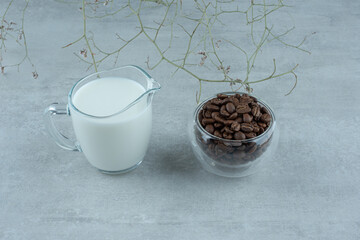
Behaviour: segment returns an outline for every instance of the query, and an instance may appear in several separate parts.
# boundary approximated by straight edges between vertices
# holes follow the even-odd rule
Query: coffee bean
[[[240,100],[240,103],[249,103],[253,102],[253,100],[249,95],[245,95],[245,94],[241,96],[239,100]]]
[[[235,119],[236,122],[241,123],[242,123],[243,120],[242,117],[239,117]]]
[[[271,116],[268,114],[266,113],[261,116],[261,121],[266,122],[264,123],[269,123],[271,120]]]
[[[214,111],[219,111],[220,108],[218,108],[220,107],[213,104],[209,104],[209,106],[208,104],[206,109],[213,112]]]
[[[206,118],[211,118],[211,112],[209,111],[205,111],[204,116]]]
[[[212,112],[211,114],[211,118],[215,119],[216,117],[217,115],[218,117],[220,113],[218,112]]]
[[[229,126],[235,121],[231,120],[225,120],[224,123],[225,125]]]
[[[244,151],[240,150],[236,150],[233,154],[235,159],[239,160],[245,157],[246,155],[246,153]]]
[[[244,103],[240,103],[236,108],[236,112],[239,113],[244,114],[242,113],[247,113],[251,111],[251,108],[247,105],[249,104]]]
[[[222,138],[228,139],[229,139],[229,140],[233,138],[232,134],[227,132],[224,132],[222,136],[224,137]]]
[[[207,110],[208,105],[211,105],[211,101],[209,101],[205,103],[202,108],[203,110]]]
[[[202,124],[205,125],[211,124],[215,122],[215,120],[211,118],[205,118],[202,120]]]
[[[266,128],[266,123],[259,122],[257,123],[259,127]]]
[[[257,147],[257,145],[255,144],[252,146],[251,146],[247,152],[249,154],[254,153],[256,151]]]
[[[236,108],[235,110],[235,105],[231,102],[230,102],[226,104],[226,108],[227,112],[231,114],[235,112]]]
[[[203,110],[201,110],[198,115],[199,122],[202,123],[203,117]]]
[[[239,99],[234,97],[232,100],[232,102],[235,106],[235,107],[240,104],[240,103]]]
[[[232,134],[233,133],[235,132],[233,131],[228,127],[226,127],[228,126],[224,127],[224,131]]]
[[[209,124],[205,126],[205,130],[211,134],[215,133],[214,132],[214,126],[210,124]]]
[[[217,144],[214,149],[215,155],[219,157],[221,157],[225,155],[226,153],[226,149],[222,148],[223,144]]]
[[[231,124],[231,129],[235,131],[239,131],[241,127],[240,123],[239,123],[235,121]]]
[[[245,133],[246,138],[248,139],[256,137],[256,133],[252,132],[248,132],[250,133]]]
[[[221,104],[222,100],[215,98],[210,101],[210,102],[215,105],[219,106]]]
[[[228,119],[233,120],[234,120],[238,117],[238,113],[236,112],[235,112],[229,116]]]
[[[213,143],[209,144],[208,145],[208,150],[213,150],[215,148],[215,144],[211,144]]]
[[[247,123],[242,123],[241,126],[241,131],[245,132],[246,133],[252,132],[253,130],[253,126],[252,128],[251,124]]]
[[[217,94],[217,98],[222,99],[228,98],[228,95],[224,94]]]
[[[234,139],[237,140],[244,140],[246,137],[244,133],[240,131],[236,132],[234,135]]]
[[[214,118],[214,120],[220,123],[224,123],[225,121],[226,120],[222,118],[218,115],[217,114]]]
[[[257,103],[257,99],[255,97],[251,96],[248,96],[256,103]]]
[[[260,127],[259,130],[258,134],[261,134],[265,132],[263,131],[265,131],[263,127]]]
[[[231,145],[234,149],[238,149],[236,148],[243,145],[243,143],[241,142],[231,142]],[[232,135],[234,136],[236,133],[236,132]],[[235,137],[234,138],[235,140]]]
[[[222,105],[220,109],[220,114],[225,117],[229,117],[230,115],[226,110],[226,109],[225,105]]]
[[[221,128],[224,126],[222,125],[224,124],[215,122],[214,125],[215,128]]]
[[[261,129],[257,126],[253,126],[253,131],[254,133],[258,133],[260,130]]]
[[[202,116],[205,117],[205,114],[206,110],[202,110]]]
[[[261,107],[261,111],[262,113],[266,113],[269,114],[268,110],[264,107]]]
[[[255,102],[251,102],[250,104],[249,102],[249,106],[252,108],[256,107],[259,105]]]
[[[253,116],[258,120],[261,116],[262,115],[261,112],[260,107],[256,106],[254,107],[253,107],[251,111]]]
[[[219,132],[221,131],[215,130],[213,135],[215,135],[217,137],[221,138],[222,136],[223,135]]]
[[[247,113],[243,114],[243,122],[248,123],[250,123],[252,121],[253,117]]]
[[[250,122],[252,123],[251,124],[253,127],[258,126],[257,122],[254,120]]]
[[[221,101],[221,105],[224,105],[232,101],[231,100],[230,98],[226,98]]]
[[[237,147],[237,150],[240,151],[244,151],[246,149],[246,145],[242,145],[239,147]],[[244,134],[242,139],[236,139],[238,140],[242,140],[246,138],[246,137]]]
[[[223,152],[230,153],[228,152],[233,153],[231,152],[236,151],[230,146],[228,146],[224,143],[219,143],[218,145],[218,149],[222,151]]]

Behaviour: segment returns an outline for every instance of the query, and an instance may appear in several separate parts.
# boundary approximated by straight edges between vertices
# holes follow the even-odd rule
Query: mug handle
[[[45,109],[44,114],[44,119],[47,131],[52,137],[57,145],[64,149],[73,151],[77,151],[81,152],[81,150],[80,145],[76,142],[71,140],[67,137],[60,133],[57,129],[53,121],[53,116],[58,115],[65,115],[70,116],[70,112],[68,112],[67,105],[55,103],[53,103]]]

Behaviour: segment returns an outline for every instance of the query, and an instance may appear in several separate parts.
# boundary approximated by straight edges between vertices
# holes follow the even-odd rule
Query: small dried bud
[[[225,72],[227,75],[230,71],[230,66],[227,66],[226,70],[225,68]]]
[[[199,65],[202,66],[204,65],[205,61],[207,58],[207,57],[205,54],[201,59],[201,61]]]
[[[219,43],[221,43],[221,40],[218,40],[215,44],[218,49],[219,47]]]
[[[87,55],[87,50],[86,49],[82,49],[81,51],[80,49],[80,54],[83,55],[86,59]]]
[[[201,60],[199,64],[201,66],[203,66],[205,62],[206,58],[207,60],[207,56],[206,52],[202,51],[198,52],[198,54],[202,55]]]
[[[22,40],[22,38],[24,34],[24,33],[25,32],[21,31],[18,37],[19,40]]]
[[[5,67],[3,65],[1,68],[1,73],[4,74],[4,71]]]
[[[34,72],[32,72],[34,80],[35,79],[39,78],[38,77],[38,74],[35,70]]]
[[[253,93],[253,89],[248,86],[245,87],[247,88],[245,88],[247,92],[251,93],[252,91]]]

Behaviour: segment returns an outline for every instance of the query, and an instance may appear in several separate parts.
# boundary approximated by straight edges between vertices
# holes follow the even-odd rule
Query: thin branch
[[[287,71],[278,73],[275,59],[273,59],[273,68],[266,78],[259,79],[253,79],[251,74],[255,67],[256,61],[265,45],[275,40],[286,46],[310,53],[301,47],[306,38],[298,45],[291,44],[282,39],[294,29],[292,28],[280,34],[275,33],[272,26],[269,22],[270,16],[279,9],[290,6],[284,4],[282,0],[278,0],[277,3],[268,3],[264,0],[256,3],[251,0],[249,6],[243,10],[237,5],[223,5],[228,3],[237,4],[235,0],[214,0],[210,1],[202,0],[194,1],[194,11],[185,15],[181,12],[182,0],[168,0],[164,1],[152,0],[139,0],[135,5],[134,1],[128,0],[126,4],[117,10],[96,16],[86,16],[85,11],[86,3],[96,11],[97,5],[91,2],[87,3],[83,0],[83,5],[82,9],[84,25],[83,35],[73,42],[63,47],[68,47],[84,40],[93,61],[89,61],[76,54],[77,57],[97,70],[100,64],[111,56],[115,57],[114,65],[116,64],[121,51],[140,36],[144,36],[155,49],[159,57],[152,65],[149,58],[145,62],[148,68],[152,70],[159,66],[162,62],[166,62],[175,68],[173,75],[180,69],[188,74],[199,82],[199,88],[196,95],[196,102],[200,101],[202,90],[202,83],[228,83],[235,92],[243,88],[248,91],[252,90],[250,85],[266,81],[290,74],[295,77],[295,82],[289,93],[293,91],[297,83],[297,76],[295,72],[297,65]],[[86,27],[86,17],[98,19],[109,17],[121,12],[129,9],[127,16],[135,16],[137,20],[136,29],[140,30],[128,40],[116,34],[118,38],[122,41],[121,45],[112,51],[105,51],[95,42],[94,38],[87,35]],[[238,41],[218,37],[216,30],[225,26],[222,17],[226,15],[233,16],[235,22],[240,17],[244,17],[249,29],[251,46],[247,48]],[[243,78],[239,77],[237,72],[229,69],[232,63],[226,63],[222,56],[222,45],[232,47],[237,52],[241,52],[245,59],[246,65]],[[147,23],[143,22],[142,16],[146,14],[145,10],[154,6],[145,5],[144,2],[153,2],[161,5],[162,15],[156,20]],[[182,35],[178,38],[186,44],[180,57],[170,57],[170,51],[173,41],[175,32]],[[222,77],[211,79],[205,78],[192,69],[199,65],[209,69],[218,69],[221,73]],[[169,34],[169,43],[164,46],[158,42],[160,34],[167,30]],[[194,62],[190,56],[198,56],[201,51],[201,63]],[[193,22],[186,29],[180,20]],[[260,35],[254,34],[261,27]],[[184,31],[176,31],[176,25]],[[96,60],[92,48],[97,52]],[[220,45],[220,39],[225,43]]]
[[[94,54],[89,43],[88,38],[86,32],[86,18],[85,9],[86,5],[85,0],[82,0],[82,7],[83,23],[83,36],[85,40],[87,46],[89,50],[92,60],[95,72],[98,72],[97,67],[97,65],[95,59]]]

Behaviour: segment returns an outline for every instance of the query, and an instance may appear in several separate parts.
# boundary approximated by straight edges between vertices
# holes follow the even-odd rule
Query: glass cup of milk
[[[64,149],[83,152],[85,156],[92,165],[103,173],[114,174],[127,172],[136,168],[142,161],[146,153],[148,146],[151,132],[152,120],[152,101],[154,93],[160,89],[160,84],[153,79],[150,75],[141,68],[133,65],[129,65],[107,71],[99,72],[92,74],[81,79],[73,86],[68,95],[68,103],[63,105],[55,103],[46,108],[44,114],[45,123],[48,131],[58,145]],[[52,117],[56,115],[67,115],[71,117],[74,131],[75,131],[76,141],[71,140],[59,132],[55,126]]]

